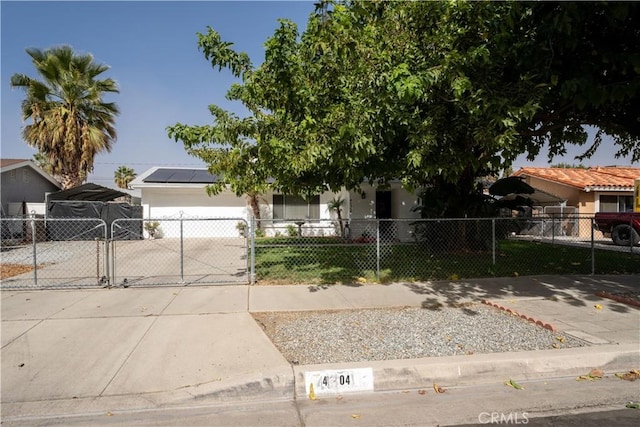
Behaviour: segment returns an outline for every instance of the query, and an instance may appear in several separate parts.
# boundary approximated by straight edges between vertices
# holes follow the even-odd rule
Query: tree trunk
[[[63,190],[65,190],[79,186],[83,184],[84,179],[76,174],[66,173],[60,174],[60,180]]]
[[[344,226],[341,214],[341,209],[338,207],[336,210],[338,220],[340,229],[341,237],[343,238],[345,237]]]
[[[253,216],[256,221],[256,225],[257,229],[261,229],[262,227],[261,220],[261,216],[259,202],[259,195],[257,194],[249,194],[248,197],[249,204],[251,208]]]

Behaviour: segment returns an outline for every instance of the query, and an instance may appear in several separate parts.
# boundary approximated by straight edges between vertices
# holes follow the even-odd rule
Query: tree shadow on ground
[[[603,298],[594,294],[599,291],[605,291],[614,294],[629,292],[637,292],[640,288],[640,277],[636,275],[604,276],[556,276],[546,275],[542,276],[514,277],[508,278],[484,278],[455,281],[434,281],[422,283],[408,283],[404,285],[412,291],[426,297],[422,304],[423,308],[436,309],[443,303],[448,306],[456,305],[463,301],[472,300],[516,298],[542,298],[554,301],[560,301],[578,307],[586,307],[592,303],[603,302]],[[637,311],[636,307],[621,303],[611,305],[612,310],[623,313]]]

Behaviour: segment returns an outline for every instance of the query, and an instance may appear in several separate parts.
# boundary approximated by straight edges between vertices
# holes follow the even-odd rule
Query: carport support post
[[[34,283],[37,287],[37,254],[36,239],[36,235],[35,214],[33,213],[29,216],[31,217],[30,226],[31,224],[33,251],[32,250],[33,255],[33,259]]]

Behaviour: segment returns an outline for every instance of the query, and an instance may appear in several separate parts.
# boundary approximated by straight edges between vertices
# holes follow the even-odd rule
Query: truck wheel
[[[635,245],[640,242],[640,237],[636,231],[629,225],[625,224],[622,224],[615,227],[612,232],[612,239],[615,244],[621,246],[630,246],[631,244]]]

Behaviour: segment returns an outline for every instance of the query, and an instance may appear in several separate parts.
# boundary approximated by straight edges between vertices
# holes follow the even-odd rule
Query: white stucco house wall
[[[245,196],[237,197],[230,189],[210,197],[206,192],[206,185],[216,182],[217,177],[212,175],[204,168],[172,168],[154,167],[139,175],[129,185],[140,192],[144,218],[159,220],[163,237],[177,237],[180,233],[178,220],[183,218],[183,232],[185,236],[216,237],[238,236],[238,231],[235,226],[239,220],[251,222],[252,213]],[[288,225],[297,226],[304,236],[336,235],[336,214],[327,208],[331,200],[340,196],[344,201],[341,218],[350,224],[351,236],[356,237],[363,233],[370,233],[376,219],[404,219],[419,218],[419,213],[412,210],[418,204],[416,196],[403,189],[399,182],[392,182],[389,188],[381,191],[368,184],[363,184],[360,191],[341,191],[337,193],[327,192],[306,200],[274,192],[267,192],[260,197],[262,228],[268,235],[285,234]],[[396,238],[402,240],[411,238],[409,221],[402,221],[394,226],[393,231]],[[214,218],[226,218],[230,221],[206,221]]]

